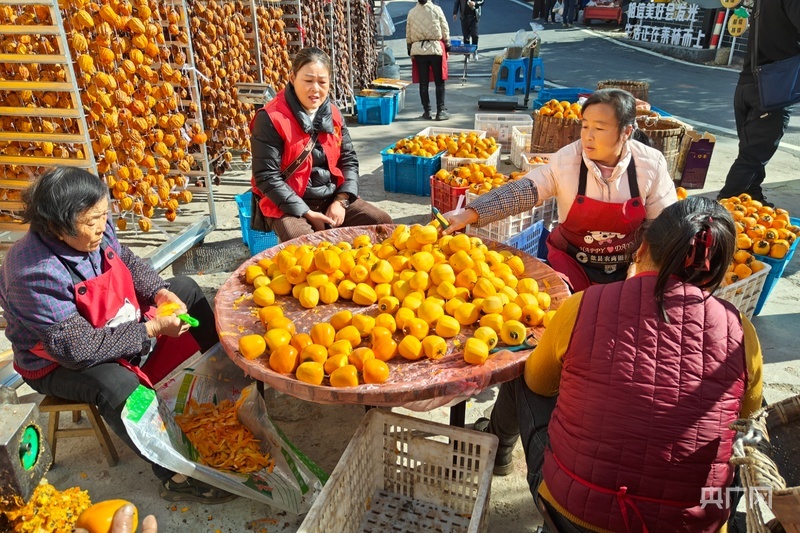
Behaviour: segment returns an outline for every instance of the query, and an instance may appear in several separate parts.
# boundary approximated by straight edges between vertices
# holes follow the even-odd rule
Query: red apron
[[[442,78],[444,81],[448,80],[449,71],[448,60],[448,54],[446,50],[444,41],[441,41],[443,50],[442,59]],[[416,63],[415,56],[411,56],[412,68],[412,83],[419,83],[419,75]],[[431,82],[435,80],[434,75],[433,68],[432,65],[429,69],[429,81]]]
[[[582,291],[592,285],[624,280],[633,252],[635,232],[646,218],[646,210],[639,191],[634,161],[632,156],[627,171],[631,199],[623,203],[611,203],[593,199],[586,196],[588,168],[581,158],[578,193],[565,221],[554,229],[547,238],[548,262],[556,271],[566,277],[574,292]]]
[[[76,306],[80,315],[96,328],[113,327],[134,320],[139,321],[142,316],[130,271],[113,249],[104,242],[101,246],[102,261],[101,274],[91,280],[84,280],[80,274],[66,262],[62,261],[73,279]],[[136,374],[141,383],[151,388],[185,360],[198,351],[199,347],[193,337],[187,333],[177,338],[162,336],[158,339],[155,347],[142,369],[123,358],[115,361]],[[46,351],[40,342],[30,350],[33,354],[48,360],[55,361]],[[156,308],[152,307],[144,314],[152,318],[155,314]]]

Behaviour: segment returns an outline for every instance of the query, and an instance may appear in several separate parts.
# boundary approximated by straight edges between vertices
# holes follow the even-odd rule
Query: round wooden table
[[[304,400],[321,403],[339,403],[389,407],[402,406],[420,411],[432,409],[474,396],[486,388],[515,378],[522,374],[525,361],[532,350],[513,352],[504,350],[492,355],[484,365],[471,365],[464,362],[460,347],[476,328],[463,327],[457,338],[448,340],[448,353],[440,360],[407,361],[399,355],[389,362],[391,374],[387,382],[379,385],[364,384],[350,388],[332,388],[325,382],[318,386],[298,381],[294,375],[277,373],[269,367],[267,356],[248,361],[238,352],[238,341],[241,336],[255,333],[262,334],[266,331],[257,316],[257,308],[251,298],[252,287],[243,281],[245,268],[262,258],[275,256],[281,249],[292,244],[317,244],[324,241],[335,243],[343,241],[350,242],[358,235],[368,234],[377,243],[390,236],[395,225],[383,225],[355,228],[339,228],[316,233],[275,246],[250,259],[239,267],[218,291],[215,301],[216,324],[222,347],[232,360],[250,376],[279,391]],[[292,296],[283,296],[276,302],[295,323],[298,331],[309,331],[313,324],[327,321],[337,311],[348,308],[354,313],[378,314],[377,305],[362,307],[346,300],[305,310]],[[556,309],[570,295],[566,284],[549,266],[530,256],[503,244],[487,241],[488,248],[500,251],[508,250],[521,257],[525,264],[525,277],[533,277],[551,296],[551,309]],[[532,328],[538,339],[544,327]],[[402,338],[395,333],[397,343]]]

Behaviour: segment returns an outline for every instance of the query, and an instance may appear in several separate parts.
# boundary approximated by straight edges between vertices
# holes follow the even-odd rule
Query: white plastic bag
[[[383,36],[391,36],[395,31],[395,26],[391,17],[388,10],[388,6],[384,5],[381,14],[379,28],[379,34]]]
[[[328,476],[306,456],[300,452],[270,420],[263,399],[255,390],[255,386],[231,360],[218,344],[206,353],[191,358],[158,387],[157,391],[141,386],[128,399],[122,413],[122,418],[129,435],[142,454],[150,460],[173,471],[199,480],[234,494],[259,501],[294,514],[303,514],[309,510]],[[218,470],[196,462],[197,452],[182,433],[173,416],[182,413],[190,398],[200,403],[218,403],[224,399],[237,400],[246,388],[247,396],[238,410],[239,420],[252,431],[261,443],[261,452],[268,452],[276,464],[271,473],[265,469],[249,474],[240,474]]]

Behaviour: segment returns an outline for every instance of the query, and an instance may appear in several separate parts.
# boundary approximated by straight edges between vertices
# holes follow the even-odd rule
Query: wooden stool
[[[65,438],[95,436],[100,444],[109,466],[115,466],[118,461],[118,456],[106,427],[95,406],[91,404],[62,399],[46,395],[38,407],[40,411],[50,413],[47,436],[51,449],[54,465],[55,463],[57,442],[59,438]],[[85,411],[91,424],[92,428],[59,429],[59,420],[60,414],[65,411],[71,411],[73,422],[77,423],[81,417],[81,412]]]

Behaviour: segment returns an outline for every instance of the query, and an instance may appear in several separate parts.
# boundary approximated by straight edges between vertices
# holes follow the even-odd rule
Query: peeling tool
[[[192,327],[196,327],[199,326],[199,321],[193,317],[189,315],[184,313],[184,314],[177,315],[177,317]]]
[[[534,333],[529,333],[523,343],[519,345],[515,346],[499,346],[492,349],[489,353],[494,353],[505,350],[513,352],[532,349],[536,347],[538,343]]]
[[[443,231],[449,227],[449,223],[447,221],[441,213],[436,207],[432,206],[432,213],[433,215],[442,227]]]

